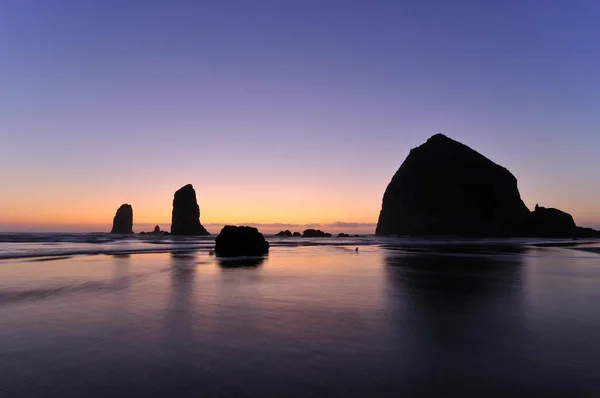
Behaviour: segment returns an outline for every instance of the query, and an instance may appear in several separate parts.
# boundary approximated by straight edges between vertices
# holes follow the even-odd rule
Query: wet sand
[[[516,247],[473,250],[458,247],[446,252],[434,248],[414,250],[403,247],[360,246],[358,254],[346,246],[275,246],[268,258],[234,262],[221,261],[204,251],[75,256],[42,261],[22,259],[0,260],[0,397],[32,396],[89,397],[169,396],[304,397],[310,396],[383,397],[454,394],[484,394],[488,396],[538,396],[598,394],[600,385],[600,256],[594,252],[556,247]]]

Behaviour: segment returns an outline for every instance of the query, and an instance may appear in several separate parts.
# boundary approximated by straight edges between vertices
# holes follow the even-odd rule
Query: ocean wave
[[[143,253],[160,253],[194,251],[208,251],[214,248],[215,236],[188,237],[134,235],[113,235],[104,233],[86,234],[12,233],[1,233],[0,238],[0,259],[67,257],[78,255],[113,255]],[[284,238],[266,235],[271,247],[329,246],[355,248],[354,247],[375,245],[388,249],[400,249],[415,250],[444,248],[448,249],[496,247],[544,246],[577,245],[587,242],[600,242],[600,240],[579,241],[551,239],[465,239],[440,237],[436,238],[382,237],[370,235],[346,238]]]

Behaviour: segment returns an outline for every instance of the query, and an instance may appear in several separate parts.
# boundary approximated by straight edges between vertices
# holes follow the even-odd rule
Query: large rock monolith
[[[377,235],[458,236],[485,237],[572,237],[595,232],[577,228],[571,216],[559,210],[536,207],[535,212],[530,212],[522,200],[517,185],[517,179],[506,169],[465,145],[440,134],[436,134],[420,146],[411,150],[407,158],[393,177],[385,192],[376,230]]]
[[[131,204],[122,204],[118,209],[113,219],[113,224],[111,232],[113,234],[133,234],[133,212]]]
[[[209,233],[200,222],[200,210],[197,202],[196,193],[192,185],[188,184],[176,191],[174,197],[172,214],[171,235],[209,235]]]

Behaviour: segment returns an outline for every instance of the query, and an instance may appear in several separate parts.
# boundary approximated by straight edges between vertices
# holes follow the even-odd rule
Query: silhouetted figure
[[[358,253],[359,249],[360,248],[356,247],[355,252]]]
[[[546,210],[537,206],[534,212],[529,211],[520,197],[516,178],[508,171],[467,146],[437,133],[419,147],[413,149],[392,179],[385,192],[376,230],[377,235],[452,235],[481,237],[504,236],[570,237],[574,234],[593,233],[573,226],[571,216],[557,210]]]
[[[113,234],[132,234],[133,232],[132,228],[133,224],[133,212],[131,204],[124,204],[119,207],[116,213],[113,220],[113,224],[111,232]]]
[[[200,210],[197,202],[195,190],[191,184],[187,184],[176,192],[174,196],[172,215],[171,234],[176,235],[207,235],[211,234],[200,224]]]
[[[269,249],[269,244],[261,233],[255,227],[241,226],[236,226],[226,225],[221,231],[215,241],[215,255],[222,257],[251,256],[262,256],[268,253]]]
[[[324,232],[320,230],[311,229],[307,229],[303,231],[302,237],[331,237],[333,236],[329,233]]]

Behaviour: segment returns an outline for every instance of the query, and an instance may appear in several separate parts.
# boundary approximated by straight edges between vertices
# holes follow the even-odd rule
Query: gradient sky
[[[376,223],[385,187],[410,150],[439,131],[468,145],[515,173],[523,199],[531,209],[536,203],[569,211],[579,224],[600,227],[600,3],[595,0],[418,1],[256,0],[173,1],[7,0],[0,3],[0,229],[18,229],[20,225],[47,230],[65,224],[109,224],[120,203],[133,203],[136,223],[160,223],[168,229],[173,192],[189,182],[198,190],[202,223]]]

